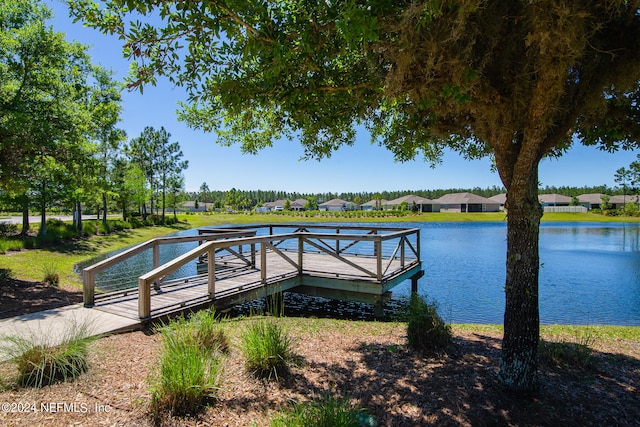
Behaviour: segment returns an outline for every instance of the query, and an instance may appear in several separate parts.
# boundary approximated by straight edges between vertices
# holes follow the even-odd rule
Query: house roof
[[[385,206],[384,205],[389,203],[387,200],[383,199],[382,199],[378,201],[374,200],[371,200],[368,202],[362,204],[361,206],[377,206],[379,202],[380,207],[381,206]]]
[[[439,198],[434,200],[434,202],[442,205],[446,204],[499,204],[500,203],[487,198],[470,193],[465,192],[463,193],[450,193],[443,196]]]
[[[489,197],[489,200],[502,204],[505,204],[506,202],[507,194],[505,193],[500,193],[502,194],[498,194],[491,197]]]
[[[347,205],[354,204],[353,202],[349,202],[341,199],[336,198],[323,203],[319,204],[319,206],[342,206]]]
[[[579,201],[579,202],[583,203],[598,204],[602,203],[602,198],[600,198],[604,195],[601,193],[590,193],[586,194],[582,194],[577,197]]]
[[[302,208],[306,205],[307,201],[308,200],[300,198],[298,199],[292,200],[290,201],[291,205],[291,207],[298,207]],[[265,208],[266,207],[273,208],[277,206],[283,206],[286,204],[286,200],[282,199],[281,200],[277,200],[273,202],[268,202],[264,203]]]
[[[387,202],[384,204],[391,205],[399,205],[406,201],[409,205],[414,203],[424,205],[430,204],[434,204],[434,201],[426,198],[414,195],[406,195]]]
[[[566,196],[558,194],[541,194],[538,198],[540,202],[545,203],[571,203],[572,199],[571,197]]]
[[[611,197],[609,202],[612,203],[620,204],[625,203],[638,203],[638,196],[630,195],[626,195],[626,197],[622,195],[616,195]]]

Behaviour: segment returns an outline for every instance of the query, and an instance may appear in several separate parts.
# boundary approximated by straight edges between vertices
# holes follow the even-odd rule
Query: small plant
[[[14,278],[14,273],[9,269],[4,268],[0,268],[0,286],[2,286],[6,285],[9,281],[10,280]]]
[[[244,332],[242,336],[242,350],[245,357],[248,369],[260,377],[267,379],[276,379],[288,372],[289,369],[296,359],[293,350],[294,341],[286,332],[282,326],[274,320],[270,319],[260,319],[251,323]]]
[[[443,350],[451,344],[452,340],[452,335],[450,326],[444,322],[437,312],[437,306],[433,303],[429,303],[421,297],[414,294],[411,297],[407,310],[407,333],[408,343],[410,347],[416,350],[428,353],[438,352]]]
[[[57,273],[58,268],[56,264],[51,262],[45,262],[42,268],[43,276],[43,282],[51,286],[57,287],[60,283],[60,278],[58,272]]]
[[[331,396],[326,396],[321,399],[316,401],[310,401],[297,404],[289,410],[284,412],[271,421],[270,426],[273,427],[353,427],[376,426],[376,421],[372,416],[364,412],[363,410],[353,406],[347,399],[337,399]]]
[[[88,369],[87,357],[89,349],[89,343],[94,339],[90,337],[88,324],[79,325],[72,323],[66,330],[60,344],[50,345],[48,340],[51,336],[43,334],[32,334],[26,337],[22,336],[4,336],[0,338],[0,354],[15,364],[18,372],[16,382],[19,386],[28,387],[41,387],[59,382],[77,378]]]
[[[192,335],[197,345],[205,351],[211,352],[218,351],[224,353],[228,353],[230,347],[229,340],[225,332],[222,328],[214,310],[203,310],[197,312],[190,318],[190,322],[193,326],[193,330]]]
[[[208,401],[216,398],[220,387],[223,356],[216,349],[220,349],[219,338],[222,331],[218,328],[211,334],[206,333],[213,331],[207,315],[193,316],[188,320],[182,317],[161,328],[163,339],[163,348],[160,358],[159,370],[155,376],[151,378],[152,387],[151,412],[157,418],[168,412],[174,415],[182,415],[195,413],[203,407]],[[226,338],[222,333],[224,343],[228,344]]]
[[[568,341],[564,340],[556,341],[546,341],[541,339],[539,345],[539,356],[541,361],[554,365],[563,366],[585,368],[593,365],[595,361],[591,347],[594,343],[594,339],[590,333],[585,333],[582,337],[576,337],[576,341]]]

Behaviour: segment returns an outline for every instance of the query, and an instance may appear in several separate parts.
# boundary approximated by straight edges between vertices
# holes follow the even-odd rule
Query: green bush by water
[[[432,353],[442,351],[452,343],[452,336],[451,327],[443,321],[437,311],[437,306],[433,303],[429,303],[423,298],[415,294],[411,296],[406,313],[408,345],[415,350],[427,353]]]
[[[294,341],[276,319],[255,319],[246,329],[242,335],[242,351],[246,359],[247,368],[261,378],[278,380],[278,378],[288,373],[291,366],[295,363],[296,357],[293,350]]]

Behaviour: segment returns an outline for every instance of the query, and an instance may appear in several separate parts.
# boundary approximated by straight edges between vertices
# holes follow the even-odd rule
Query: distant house
[[[571,204],[572,198],[570,197],[558,194],[540,194],[538,198],[543,207],[552,206],[568,206]]]
[[[490,199],[488,200],[499,203],[499,206],[500,210],[504,210],[504,209],[506,202],[507,194],[505,193],[500,193],[502,194],[498,194],[488,198]]]
[[[270,211],[280,211],[284,210],[287,202],[286,200],[277,200],[273,202],[267,202],[263,204],[264,208]],[[290,205],[289,210],[296,211],[303,211],[308,200],[304,199],[296,199],[291,201],[290,200]]]
[[[333,199],[326,202],[319,204],[318,207],[319,210],[332,211],[355,210],[358,206],[354,203],[340,199]]]
[[[380,200],[372,200],[366,203],[360,205],[361,210],[381,210],[385,208],[385,205],[389,202],[386,200],[382,199]]]
[[[440,205],[432,200],[422,197],[414,195],[408,195],[389,201],[384,204],[391,209],[399,209],[403,203],[407,203],[407,210],[412,210],[415,205],[419,212],[440,212]]]
[[[599,193],[589,193],[587,194],[582,194],[577,197],[580,204],[585,207],[589,210],[594,209],[600,209],[602,201],[602,196],[605,194]]]
[[[625,196],[621,195],[617,195],[611,197],[609,202],[614,209],[620,209],[624,208],[625,204],[630,203],[638,204],[638,196],[632,195],[627,195]]]
[[[195,201],[187,201],[183,203],[183,207],[186,211],[193,212],[203,212],[212,211],[213,209],[213,203],[198,202],[198,206],[196,209],[195,205]]]
[[[464,193],[453,193],[447,194],[433,201],[440,206],[440,212],[499,212],[500,208],[500,203],[481,196],[466,192]]]

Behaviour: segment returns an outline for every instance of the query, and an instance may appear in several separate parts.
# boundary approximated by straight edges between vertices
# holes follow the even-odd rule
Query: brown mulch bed
[[[374,416],[378,426],[472,426],[480,425],[531,426],[640,426],[640,343],[621,340],[597,342],[594,346],[594,362],[586,367],[562,367],[546,364],[540,366],[541,384],[539,393],[527,396],[514,395],[503,389],[496,380],[499,364],[501,338],[497,333],[454,329],[455,343],[447,354],[435,357],[416,354],[407,347],[404,325],[396,323],[359,322],[334,320],[307,320],[286,318],[282,320],[296,339],[296,352],[302,361],[287,378],[277,383],[257,380],[246,371],[243,358],[238,348],[239,334],[247,318],[231,322],[231,352],[226,360],[223,387],[218,401],[193,417],[164,419],[158,424],[170,426],[266,426],[276,412],[297,402],[330,393],[336,396],[345,396]],[[154,371],[158,359],[161,336],[153,331],[140,331],[103,338],[94,343],[90,358],[90,370],[76,381],[53,385],[40,389],[22,389],[7,387],[0,394],[0,401],[22,406],[23,412],[0,411],[0,426],[66,426],[70,425],[153,426],[154,422],[149,415],[149,377]],[[10,379],[12,366],[6,364],[0,367],[0,378]],[[44,411],[42,404],[57,411]]]

